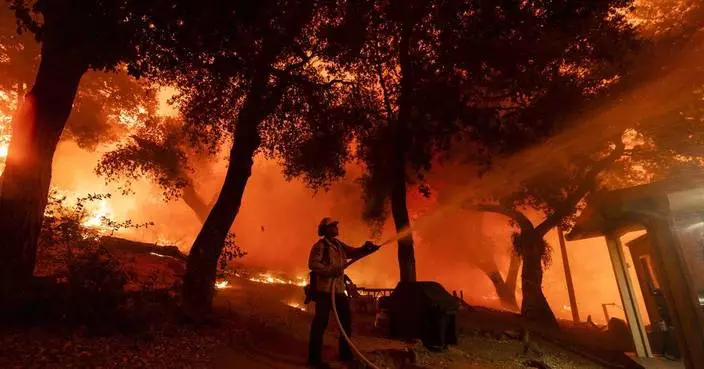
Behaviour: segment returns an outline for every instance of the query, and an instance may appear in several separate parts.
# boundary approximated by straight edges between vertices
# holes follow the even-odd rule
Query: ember
[[[218,289],[225,289],[230,287],[229,284],[229,282],[225,280],[214,283],[216,284],[215,285],[215,288]]]
[[[109,217],[112,213],[109,205],[105,199],[101,199],[98,204],[97,208],[90,212],[90,214],[82,224],[84,226],[88,228],[101,228],[104,224],[104,219]]]
[[[260,273],[255,276],[245,277],[249,280],[253,282],[267,284],[276,284],[295,285],[301,287],[305,286],[307,283],[304,277],[296,277],[295,280],[278,277],[273,275],[272,273],[267,272],[265,273]],[[239,274],[234,274],[238,277],[244,277]]]
[[[302,306],[301,304],[294,302],[286,302],[286,306],[287,305],[293,308],[298,310],[305,311],[305,306]]]

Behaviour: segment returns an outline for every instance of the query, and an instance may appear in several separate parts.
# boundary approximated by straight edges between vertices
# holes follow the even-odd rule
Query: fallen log
[[[181,253],[177,246],[161,246],[154,244],[134,241],[110,236],[105,236],[100,239],[100,245],[108,251],[119,251],[137,254],[150,254],[158,256],[171,257],[183,261],[187,261],[187,256]]]

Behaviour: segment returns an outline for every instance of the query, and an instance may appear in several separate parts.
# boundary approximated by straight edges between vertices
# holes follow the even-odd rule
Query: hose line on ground
[[[336,281],[333,281],[331,289],[331,293],[333,312],[341,334],[350,347],[357,358],[361,360],[367,366],[372,369],[381,369],[373,363],[364,356],[361,352],[353,343],[350,338],[347,334],[343,326],[339,317],[336,305],[335,284]]]
[[[333,311],[336,321],[340,330],[341,334],[352,350],[356,357],[362,361],[366,365],[371,369],[381,369],[373,363],[363,355],[359,349],[354,345],[350,338],[347,334],[343,326],[339,317],[336,305],[335,292],[335,287],[336,281],[333,281],[331,289],[331,295]],[[344,269],[347,269],[351,265],[363,258],[359,257],[353,259],[346,263]],[[393,238],[383,242],[380,247],[388,244],[394,241],[397,238]],[[338,278],[344,278],[343,276]]]

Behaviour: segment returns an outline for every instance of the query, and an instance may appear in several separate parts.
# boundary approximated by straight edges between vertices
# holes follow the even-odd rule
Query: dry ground
[[[27,329],[0,332],[0,368],[195,368],[292,369],[303,368],[307,349],[307,338],[311,314],[289,306],[286,302],[296,302],[302,299],[301,287],[278,285],[264,285],[236,278],[227,289],[219,290],[215,305],[217,320],[213,325],[197,329],[176,324],[161,324],[139,334],[92,337],[80,332],[51,331],[45,328]],[[486,369],[530,368],[530,360],[535,360],[552,368],[598,369],[602,366],[543,341],[534,340],[534,345],[543,355],[532,353],[524,355],[522,342],[500,334],[502,328],[491,329],[479,328],[469,319],[461,319],[460,344],[443,353],[431,353],[416,344],[385,339],[373,326],[373,317],[355,316],[354,341],[373,361],[383,368]],[[336,350],[337,332],[332,320],[326,339],[325,356],[333,358]]]

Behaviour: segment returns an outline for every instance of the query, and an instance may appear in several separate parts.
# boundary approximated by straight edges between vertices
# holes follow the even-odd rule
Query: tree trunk
[[[508,283],[502,277],[499,271],[498,270],[487,274],[494,285],[496,291],[502,306],[506,309],[513,311],[518,311],[518,306],[514,290],[512,290]]]
[[[534,230],[530,231],[523,230],[519,239],[523,261],[522,276],[521,275],[522,283],[523,298],[521,308],[521,313],[526,319],[530,320],[553,327],[557,327],[557,321],[542,291],[543,271],[542,257],[545,250],[545,246],[542,238]]]
[[[493,257],[491,257],[480,259],[477,265],[487,276],[491,281],[495,287],[496,293],[503,307],[512,311],[518,311],[518,305],[515,296],[515,280],[513,286],[509,283],[508,274],[506,281],[498,270],[498,266]]]
[[[185,311],[193,317],[200,317],[210,312],[218,260],[224,246],[224,242],[239,211],[244,191],[252,170],[254,155],[260,144],[259,125],[278,105],[283,87],[277,85],[272,93],[267,87],[268,73],[260,73],[253,81],[245,103],[239,115],[224,183],[218,197],[192,247],[188,257],[186,273],[184,277],[183,302]]]
[[[401,235],[398,240],[398,258],[400,273],[400,281],[405,282],[412,282],[416,281],[416,268],[414,252],[414,243],[412,235],[410,231],[410,222],[407,208],[405,176],[400,180],[394,178],[394,185],[392,189],[391,201],[392,213],[396,231]],[[395,173],[395,177],[399,175]]]
[[[13,119],[13,130],[0,191],[0,237],[3,241],[0,250],[0,293],[8,293],[12,290],[21,291],[22,286],[31,279],[35,266],[37,243],[50,186],[53,157],[60,137],[71,110],[81,78],[88,66],[61,52],[54,53],[43,52],[34,86],[28,93]],[[46,43],[42,48],[47,49]]]
[[[505,282],[508,288],[514,296],[515,301],[515,292],[517,284],[518,274],[521,264],[521,258],[516,252],[512,252],[509,267],[506,278]]]
[[[227,236],[240,208],[244,191],[252,170],[254,155],[260,144],[259,126],[262,121],[276,110],[290,81],[287,77],[278,76],[276,84],[270,85],[272,66],[278,57],[282,49],[291,44],[313,17],[315,2],[306,2],[288,11],[290,18],[283,28],[270,37],[262,41],[260,59],[254,64],[258,69],[254,71],[246,100],[238,115],[229,161],[224,183],[218,197],[194,243],[189,254],[183,288],[183,306],[186,313],[192,317],[201,317],[211,311],[217,264]]]
[[[400,282],[416,282],[416,267],[414,251],[414,243],[407,206],[407,196],[406,153],[408,142],[408,126],[411,116],[412,73],[409,53],[412,24],[406,24],[403,28],[399,48],[399,58],[401,73],[399,105],[398,119],[394,123],[392,127],[393,133],[393,148],[392,169],[393,173],[391,193],[391,205],[394,222],[397,233],[401,235],[398,241],[398,258],[400,273]]]
[[[509,282],[508,275],[506,281],[502,276],[493,258],[489,258],[490,261],[481,262],[479,266],[482,271],[486,274],[493,284],[502,306],[507,309],[513,311],[519,311],[515,293],[515,281],[512,287]]]
[[[209,207],[204,201],[198,194],[195,189],[192,183],[190,183],[183,189],[182,198],[184,201],[193,211],[202,225],[205,222],[208,216],[209,212]]]

